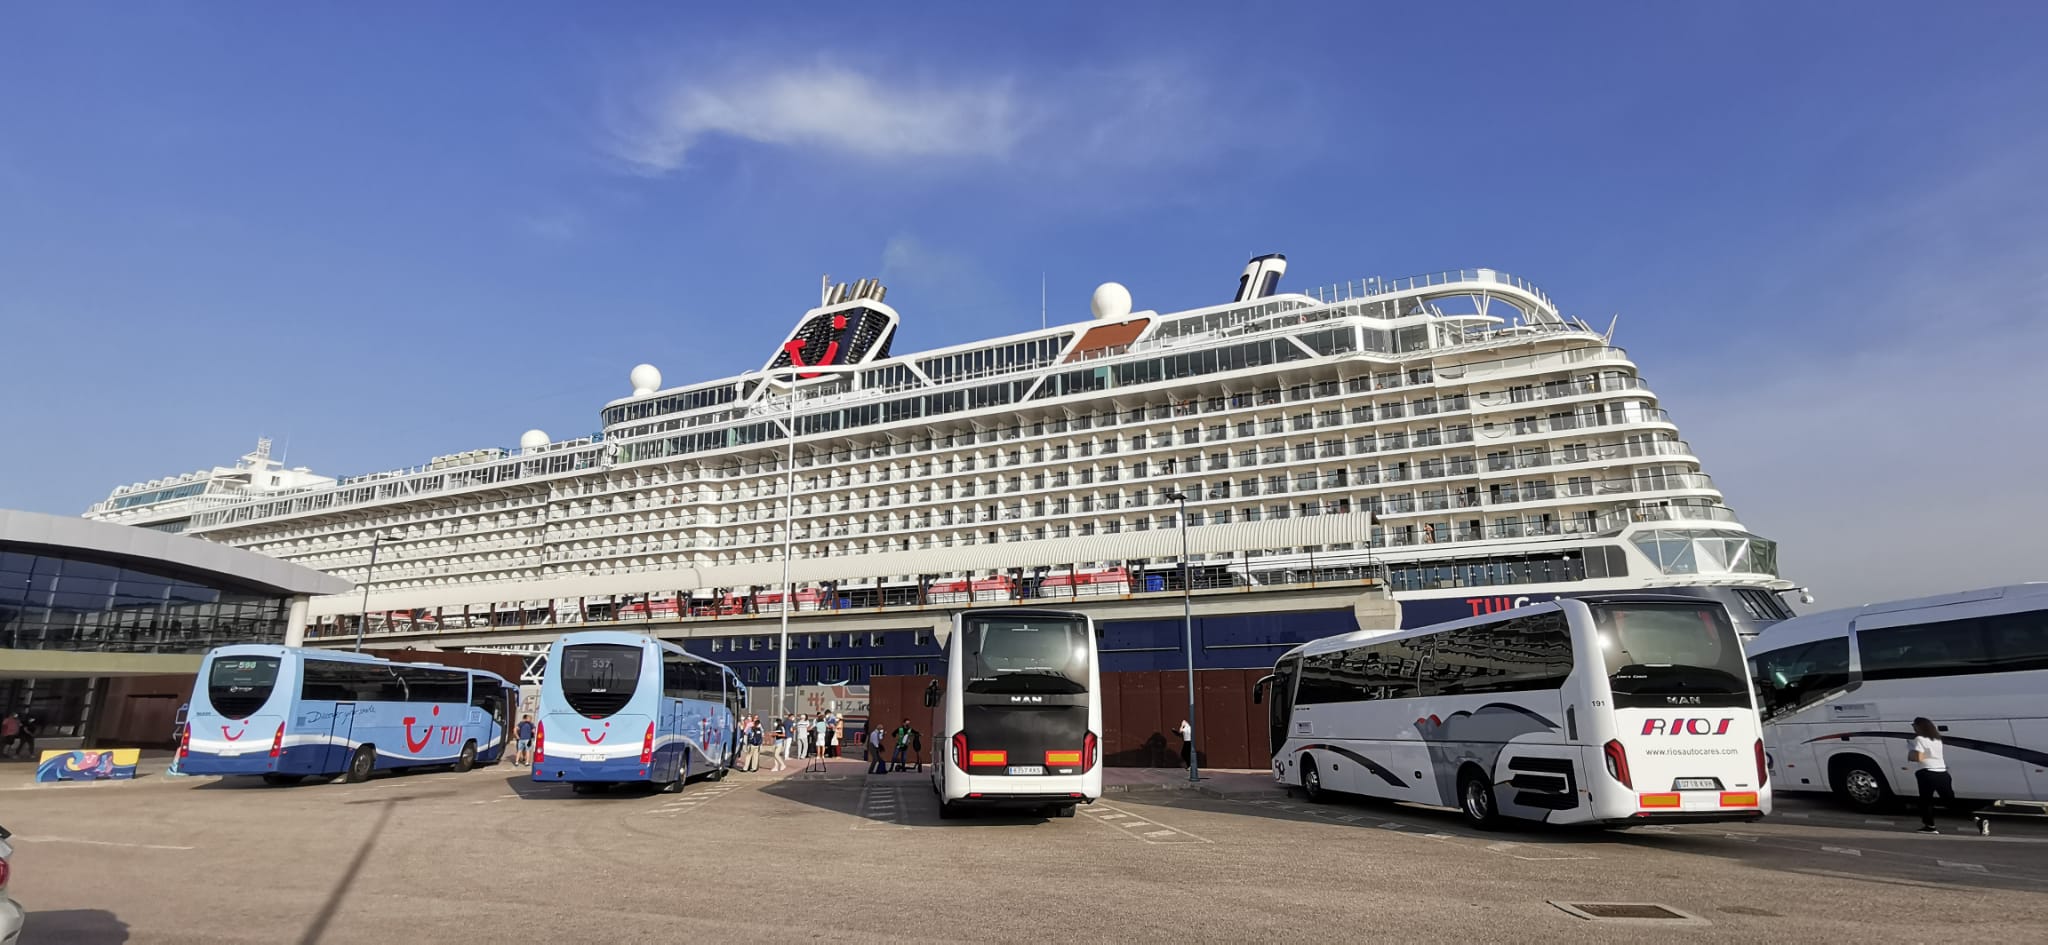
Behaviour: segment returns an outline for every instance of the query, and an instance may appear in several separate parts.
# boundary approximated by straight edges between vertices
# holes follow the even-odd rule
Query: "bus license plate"
[[[1012,775],[1042,775],[1046,772],[1043,766],[1011,766],[1007,768],[1007,774]]]
[[[1717,779],[1709,778],[1680,778],[1675,781],[1674,790],[1682,791],[1695,790],[1718,790],[1720,785]]]
[[[604,759],[604,755],[600,753],[589,753],[581,756],[581,761],[588,763],[602,762]]]
[[[242,751],[238,749],[226,749],[228,750],[223,750],[218,753],[220,757],[237,757],[241,755]]]

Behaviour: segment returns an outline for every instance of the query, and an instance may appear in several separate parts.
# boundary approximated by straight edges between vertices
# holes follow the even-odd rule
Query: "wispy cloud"
[[[2043,526],[2037,470],[2048,467],[2048,396],[2040,368],[2048,334],[2048,196],[2035,185],[2035,168],[2048,157],[2048,139],[2041,138],[1955,167],[1937,182],[1816,227],[1817,243],[1786,255],[1777,294],[1731,302],[1786,313],[1783,332],[1741,353],[1750,364],[1691,365],[1679,388],[1666,387],[1683,428],[1749,527],[1781,541],[1784,575],[1812,586],[1828,607],[2048,577],[2048,526]]]
[[[708,137],[725,137],[767,145],[814,148],[872,158],[919,158],[1005,155],[1014,147],[1026,124],[1013,84],[1003,79],[971,83],[889,82],[839,67],[817,66],[774,74],[738,73],[719,79],[693,78],[667,83],[611,120],[609,153],[642,173],[659,174],[682,168],[690,152]]]
[[[687,167],[691,153],[715,138],[887,162],[1026,161],[1045,170],[1125,168],[1201,161],[1232,147],[1256,146],[1268,136],[1229,134],[1231,103],[1250,104],[1253,95],[1218,90],[1196,70],[1170,61],[1147,61],[1028,80],[1004,74],[908,78],[828,64],[782,69],[728,69],[671,77],[615,94],[605,108],[602,150],[633,172],[657,177]],[[1261,103],[1262,125],[1288,121],[1289,97]]]
[[[514,223],[518,230],[537,239],[550,242],[569,242],[577,239],[583,234],[586,222],[584,214],[574,209],[558,209],[542,212],[523,214],[516,217]]]

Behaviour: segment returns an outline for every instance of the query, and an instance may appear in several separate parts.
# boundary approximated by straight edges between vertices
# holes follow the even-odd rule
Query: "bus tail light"
[[[1759,788],[1768,785],[1768,760],[1764,744],[1760,738],[1754,742],[1754,755]]]
[[[1682,803],[1681,795],[1675,792],[1663,792],[1661,793],[1648,793],[1639,795],[1639,807],[1644,808],[1679,808]]]
[[[652,762],[654,747],[655,723],[650,721],[643,738],[642,750],[640,754],[640,765],[647,765]]]
[[[1084,734],[1083,753],[1081,768],[1083,773],[1090,771],[1096,765],[1099,746],[1098,736],[1091,731]]]
[[[1625,747],[1617,740],[1610,740],[1602,747],[1608,773],[1626,787],[1633,787]]]
[[[535,738],[531,762],[536,766],[545,760],[545,725],[544,721],[536,724]]]
[[[188,722],[180,736],[179,745],[177,752],[177,758],[182,761],[188,757],[191,737],[191,727]]]
[[[4,891],[7,885],[10,871],[10,867],[8,862],[4,857],[0,857],[0,891]]]
[[[269,757],[274,758],[278,758],[282,752],[282,740],[285,729],[285,724],[281,721],[273,737],[269,752]]]
[[[1047,750],[1045,754],[1045,764],[1049,767],[1073,767],[1081,765],[1085,751],[1066,750]]]
[[[952,749],[953,761],[956,767],[964,771],[968,764],[968,743],[965,731],[957,732],[952,738]]]
[[[968,755],[968,765],[973,766],[1007,766],[1007,750],[971,750]]]

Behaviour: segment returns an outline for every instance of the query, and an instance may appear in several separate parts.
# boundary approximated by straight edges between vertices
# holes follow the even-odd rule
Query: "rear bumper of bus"
[[[1102,795],[1102,780],[1099,769],[1088,774],[1039,776],[977,775],[950,774],[946,780],[944,800],[957,805],[983,807],[1038,807],[1050,804],[1072,805],[1093,803]]]

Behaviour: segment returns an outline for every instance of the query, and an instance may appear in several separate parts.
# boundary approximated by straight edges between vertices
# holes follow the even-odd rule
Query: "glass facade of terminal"
[[[131,563],[120,564],[43,550],[32,551],[0,549],[0,648],[142,653],[198,653],[217,645],[242,642],[282,643],[290,604],[287,595],[232,586],[216,577],[176,574]]]

